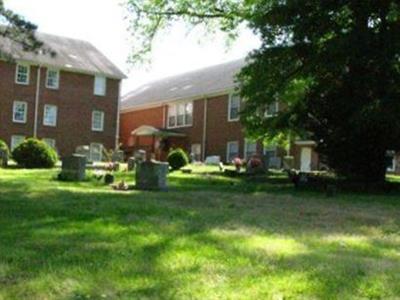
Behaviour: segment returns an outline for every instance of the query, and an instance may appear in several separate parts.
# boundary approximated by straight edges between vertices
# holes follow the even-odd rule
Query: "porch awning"
[[[163,129],[159,129],[152,126],[143,125],[131,132],[131,135],[136,136],[148,136],[167,137],[184,137],[187,135],[186,134],[175,132],[169,130]]]

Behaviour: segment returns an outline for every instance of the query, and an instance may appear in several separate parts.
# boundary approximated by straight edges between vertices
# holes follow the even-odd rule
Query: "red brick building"
[[[13,150],[23,139],[30,137],[36,137],[55,147],[61,156],[72,154],[77,146],[86,145],[90,146],[91,159],[95,161],[100,160],[103,147],[107,149],[114,149],[118,143],[120,81],[126,76],[92,45],[88,42],[45,34],[37,32],[37,38],[44,43],[44,47],[52,51],[33,53],[23,51],[20,46],[5,38],[0,38],[0,51],[3,55],[0,63],[0,139],[4,140]]]
[[[307,169],[315,169],[320,168],[318,158],[312,149],[315,145],[305,143],[292,145],[291,149],[284,150],[273,145],[267,145],[247,139],[238,114],[242,105],[241,100],[235,93],[234,78],[244,64],[243,59],[151,82],[135,90],[123,97],[121,106],[120,129],[120,137],[125,151],[129,156],[135,150],[142,149],[159,151],[159,157],[163,157],[170,147],[182,146],[197,159],[203,161],[210,156],[219,156],[222,162],[231,162],[234,157],[248,158],[254,155],[270,154],[272,165],[278,168],[282,166],[283,157],[291,152],[296,153],[296,164],[298,168]],[[269,108],[267,115],[272,116],[278,112],[280,104],[276,103]],[[302,151],[303,147],[312,151]]]

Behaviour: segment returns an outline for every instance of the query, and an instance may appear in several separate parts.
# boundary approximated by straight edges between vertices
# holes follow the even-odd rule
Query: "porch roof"
[[[144,125],[143,125],[131,132],[131,135],[136,136],[147,136],[168,137],[185,137],[186,135],[187,134],[172,131],[164,129],[159,129],[152,126]]]

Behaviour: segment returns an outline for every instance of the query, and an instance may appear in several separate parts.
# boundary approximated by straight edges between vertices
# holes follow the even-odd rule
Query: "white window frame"
[[[42,141],[54,149],[56,149],[56,140],[51,138],[43,138]]]
[[[274,102],[269,105],[275,104],[275,113],[269,113],[269,110],[267,106],[267,109],[265,111],[265,116],[266,118],[270,118],[276,116],[279,110],[279,102],[277,101]]]
[[[229,95],[228,104],[228,121],[231,122],[235,122],[240,120],[240,116],[239,114],[241,107],[241,100],[240,96],[234,93],[232,93]],[[238,97],[239,99],[238,116],[236,118],[232,118],[231,113],[231,109],[232,105],[233,97]]]
[[[11,137],[10,146],[10,150],[12,151],[22,143],[26,138],[25,136],[21,135],[12,135]],[[17,144],[16,139],[20,139],[21,141],[18,143]]]
[[[189,127],[193,126],[193,120],[194,116],[193,115],[194,105],[193,101],[188,101],[184,102],[181,102],[175,103],[168,105],[167,114],[168,112],[167,121],[167,128],[171,129],[174,128],[178,128]],[[178,118],[179,108],[182,107],[183,105],[184,111],[183,123],[182,125],[178,125]],[[174,117],[174,125],[170,125],[170,117]],[[191,105],[191,114],[187,113],[188,105]],[[191,115],[190,123],[188,120],[188,116],[190,116]],[[171,112],[173,113],[171,116]]]
[[[29,85],[30,81],[30,65],[25,63],[17,63],[16,65],[15,78],[15,82],[16,84],[25,85]],[[26,73],[27,78],[26,82],[19,81],[18,78],[19,73],[19,69],[20,65],[22,67],[26,67],[27,69],[27,75]]]
[[[247,154],[248,150],[249,143],[250,144],[255,144],[255,154],[257,154],[257,141],[253,141],[248,139],[245,139],[244,148],[244,159],[247,160],[249,158]]]
[[[58,108],[56,105],[52,105],[46,104],[45,106],[44,104],[43,119],[43,125],[46,126],[55,127],[57,126]],[[54,123],[46,122],[46,109],[48,108],[55,108],[55,114]]]
[[[99,143],[91,143],[90,146],[90,160],[93,162],[101,162],[103,158],[103,151],[104,147],[103,144]],[[100,146],[100,159],[98,160],[94,160],[93,157],[93,152],[94,146]]]
[[[59,89],[60,77],[60,71],[58,69],[54,69],[48,68],[46,74],[46,88],[51,89]],[[56,81],[56,85],[53,86],[49,85],[50,72],[55,72],[57,74]]]
[[[230,160],[230,145],[232,144],[236,144],[237,146],[237,157],[241,156],[240,155],[240,146],[239,141],[229,141],[227,142],[226,155],[226,161],[227,163],[231,163],[232,160]]]
[[[94,95],[99,96],[105,96],[107,92],[107,78],[104,76],[99,75],[95,75],[94,80],[94,84],[93,91]],[[101,87],[101,91],[98,86],[99,82],[105,83],[103,84],[105,85]]]
[[[92,110],[92,131],[99,132],[105,131],[104,130],[104,119],[105,113],[102,111],[98,110],[94,110],[93,112]],[[93,125],[95,125],[95,114],[98,114],[96,113],[100,113],[101,119],[101,127],[99,128],[97,128]]]
[[[13,110],[12,114],[13,122],[16,123],[24,124],[27,123],[27,117],[28,107],[28,103],[24,101],[14,101],[13,104]],[[22,120],[18,120],[15,118],[16,106],[20,104],[24,105],[25,109],[24,110],[24,119]]]

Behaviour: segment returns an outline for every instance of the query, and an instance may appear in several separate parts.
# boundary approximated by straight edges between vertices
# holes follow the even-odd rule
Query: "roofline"
[[[121,109],[120,113],[122,114],[140,110],[155,108],[163,105],[164,104],[182,101],[191,101],[200,100],[206,98],[215,97],[224,95],[228,95],[234,92],[234,87],[230,88],[227,88],[219,91],[213,92],[206,94],[199,94],[194,96],[188,97],[183,97],[173,98],[152,103],[148,104],[143,104],[126,108]]]
[[[33,66],[50,67],[55,68],[61,71],[69,72],[74,73],[78,73],[88,75],[100,75],[108,77],[106,78],[122,80],[127,78],[127,76],[121,72],[122,73],[124,77],[114,76],[114,75],[98,72],[91,72],[86,70],[75,68],[71,68],[63,67],[56,65],[48,64],[44,63],[40,63],[36,61],[30,60],[21,59],[13,58],[12,57],[13,61],[8,60],[4,58],[0,58],[0,61],[19,63],[25,63]]]

